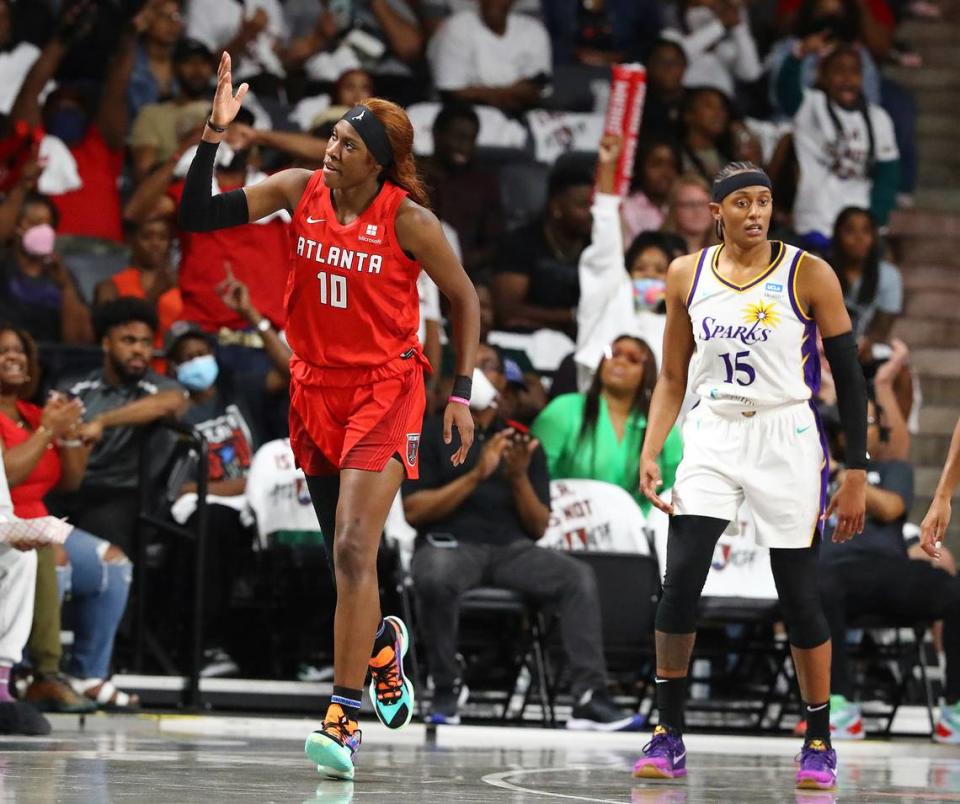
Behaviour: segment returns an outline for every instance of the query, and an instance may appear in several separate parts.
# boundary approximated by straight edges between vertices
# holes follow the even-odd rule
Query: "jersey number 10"
[[[755,381],[756,377],[755,369],[743,359],[749,357],[750,351],[742,351],[736,353],[732,361],[729,353],[719,354],[724,364],[726,376],[724,382],[732,384],[734,381],[734,376],[736,373],[736,383],[741,386],[749,386]],[[746,380],[740,379],[741,374],[745,376]]]
[[[338,274],[328,274],[325,272],[319,272],[317,276],[319,283],[320,300],[321,304],[328,305],[335,308],[345,309],[347,306],[347,288],[346,277]]]

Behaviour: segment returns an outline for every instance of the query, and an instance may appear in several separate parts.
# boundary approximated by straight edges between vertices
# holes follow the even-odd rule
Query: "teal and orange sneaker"
[[[390,645],[381,649],[378,654],[370,659],[369,666],[371,677],[369,689],[371,700],[378,718],[389,729],[400,729],[409,723],[413,715],[415,699],[413,685],[404,673],[403,660],[409,649],[409,639],[406,626],[398,617],[388,616],[383,618],[385,627],[392,629],[393,637]]]
[[[933,738],[936,742],[948,744],[960,744],[960,702],[950,705],[946,705],[942,708],[933,734]]]
[[[347,717],[338,705],[330,704],[320,730],[310,733],[305,744],[305,754],[309,760],[315,764],[319,773],[331,778],[345,780],[352,780],[355,772],[354,757],[361,744],[362,734],[357,722]]]

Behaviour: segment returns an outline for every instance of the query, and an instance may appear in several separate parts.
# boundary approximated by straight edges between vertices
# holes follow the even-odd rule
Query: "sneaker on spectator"
[[[239,672],[239,667],[233,659],[226,651],[219,647],[214,647],[204,651],[203,660],[204,664],[199,675],[203,678],[212,678],[227,677],[235,675]]]
[[[466,702],[469,696],[469,688],[459,680],[452,688],[435,688],[433,695],[430,712],[424,720],[428,723],[438,725],[459,725],[461,721],[459,710]]]
[[[859,706],[849,701],[843,695],[832,695],[830,701],[830,722],[831,738],[839,740],[857,740],[866,738],[862,714]],[[793,733],[796,736],[802,737],[806,734],[807,722],[801,719],[794,728]]]
[[[566,724],[566,728],[572,730],[611,731],[634,731],[642,729],[646,722],[645,716],[619,706],[615,703],[606,689],[588,690],[573,708],[571,715]]]
[[[960,744],[960,701],[951,705],[946,705],[941,708],[940,716],[934,730],[933,738],[937,743],[954,744]]]
[[[831,740],[862,740],[865,736],[864,724],[860,707],[856,704],[849,701],[842,695],[832,695],[830,701],[830,722]]]
[[[80,714],[95,712],[97,707],[95,702],[76,693],[71,687],[64,677],[59,674],[38,674],[33,681],[27,688],[24,699],[43,712],[50,712]]]

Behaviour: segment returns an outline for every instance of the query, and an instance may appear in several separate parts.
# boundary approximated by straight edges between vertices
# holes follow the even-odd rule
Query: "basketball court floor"
[[[139,802],[170,804],[237,802],[283,802],[461,804],[531,802],[608,802],[612,804],[693,804],[701,802],[783,802],[809,804],[836,802],[960,802],[960,747],[939,746],[917,738],[841,744],[840,787],[837,793],[799,792],[792,788],[793,754],[800,748],[797,739],[692,735],[687,738],[689,778],[685,784],[638,783],[629,770],[647,735],[596,735],[526,728],[444,727],[432,741],[423,726],[413,725],[398,733],[368,723],[355,782],[322,781],[302,755],[302,740],[314,723],[296,719],[220,717],[98,717],[88,718],[82,729],[77,717],[54,717],[54,734],[47,738],[0,738],[0,801],[21,804],[89,804]]]

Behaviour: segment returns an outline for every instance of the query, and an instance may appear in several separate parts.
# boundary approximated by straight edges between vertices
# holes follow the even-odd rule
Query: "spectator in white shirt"
[[[522,111],[537,105],[551,72],[551,49],[549,36],[543,24],[532,18],[510,12],[514,0],[480,0],[478,11],[466,10],[455,14],[444,22],[428,47],[428,55],[436,89],[465,101],[494,106],[510,112]]]
[[[684,0],[675,7],[669,6],[665,9],[666,25],[661,37],[676,41],[682,46],[689,62],[683,81],[686,86],[708,86],[718,89],[728,97],[734,97],[736,82],[753,82],[761,76],[762,70],[754,40],[749,27],[747,12],[742,0]]]
[[[286,77],[281,55],[288,35],[285,16],[278,0],[189,0],[186,33],[188,37],[202,41],[218,58],[222,51],[227,50],[232,56],[234,82],[248,81],[255,92],[266,94],[264,84],[269,82],[276,86],[276,80]]]
[[[14,44],[12,25],[12,12],[10,0],[0,0],[0,113],[9,114],[26,74],[40,55],[40,49],[34,44],[22,41]]]

